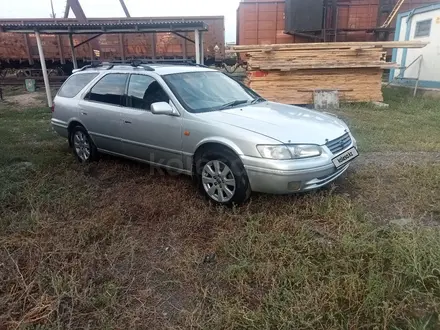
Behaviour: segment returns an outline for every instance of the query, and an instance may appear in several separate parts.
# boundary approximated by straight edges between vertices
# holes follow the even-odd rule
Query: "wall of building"
[[[419,71],[419,62],[414,63],[411,67],[408,66],[422,54],[423,57],[420,74],[420,86],[430,88],[440,88],[440,4],[424,7],[416,10],[413,16],[409,12],[399,15],[397,25],[395,40],[403,41],[408,40],[415,40],[428,41],[429,43],[426,47],[419,49],[398,49],[393,52],[393,60],[397,62],[401,67],[407,67],[408,69],[400,69],[392,70],[390,76],[400,83],[407,85],[414,85]],[[417,23],[426,20],[431,20],[431,26],[430,35],[425,37],[415,37]]]

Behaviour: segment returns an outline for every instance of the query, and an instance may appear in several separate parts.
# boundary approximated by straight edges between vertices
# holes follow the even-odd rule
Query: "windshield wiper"
[[[252,105],[255,104],[267,101],[263,98],[261,97],[259,97],[255,99],[251,102]]]
[[[236,106],[243,104],[249,103],[248,102],[248,100],[237,100],[230,102],[221,106],[218,110],[223,110]]]

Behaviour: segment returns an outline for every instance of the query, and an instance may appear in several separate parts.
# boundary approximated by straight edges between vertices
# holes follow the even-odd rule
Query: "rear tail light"
[[[51,108],[52,114],[55,110],[55,103],[53,103]]]

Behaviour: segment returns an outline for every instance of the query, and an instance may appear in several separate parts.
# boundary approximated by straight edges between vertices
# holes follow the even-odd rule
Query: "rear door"
[[[122,118],[122,128],[121,133],[124,150],[126,155],[152,163],[158,164],[167,168],[182,169],[182,119],[180,116],[168,115],[156,115],[150,112],[151,103],[160,102],[166,102],[174,106],[170,100],[169,96],[161,84],[154,77],[147,75],[132,74],[129,81],[127,95],[127,107],[123,108],[121,112]]]
[[[85,72],[72,75],[67,80],[62,86],[55,97],[54,104],[56,105],[52,114],[52,119],[51,121],[54,129],[62,136],[68,137],[68,126],[70,121],[78,119],[78,99],[75,97],[94,79],[99,75],[95,72]]]
[[[120,73],[111,73],[102,77],[88,92],[83,100],[79,103],[79,115],[86,128],[96,145],[98,149],[109,152],[118,154],[122,154],[121,129],[121,115],[120,113],[122,106],[125,102],[125,91],[128,78],[128,74]]]

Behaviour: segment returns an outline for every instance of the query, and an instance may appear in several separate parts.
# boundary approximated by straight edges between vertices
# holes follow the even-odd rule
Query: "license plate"
[[[338,168],[346,164],[354,159],[359,156],[359,154],[355,147],[353,147],[335,158],[332,160],[335,166]]]

